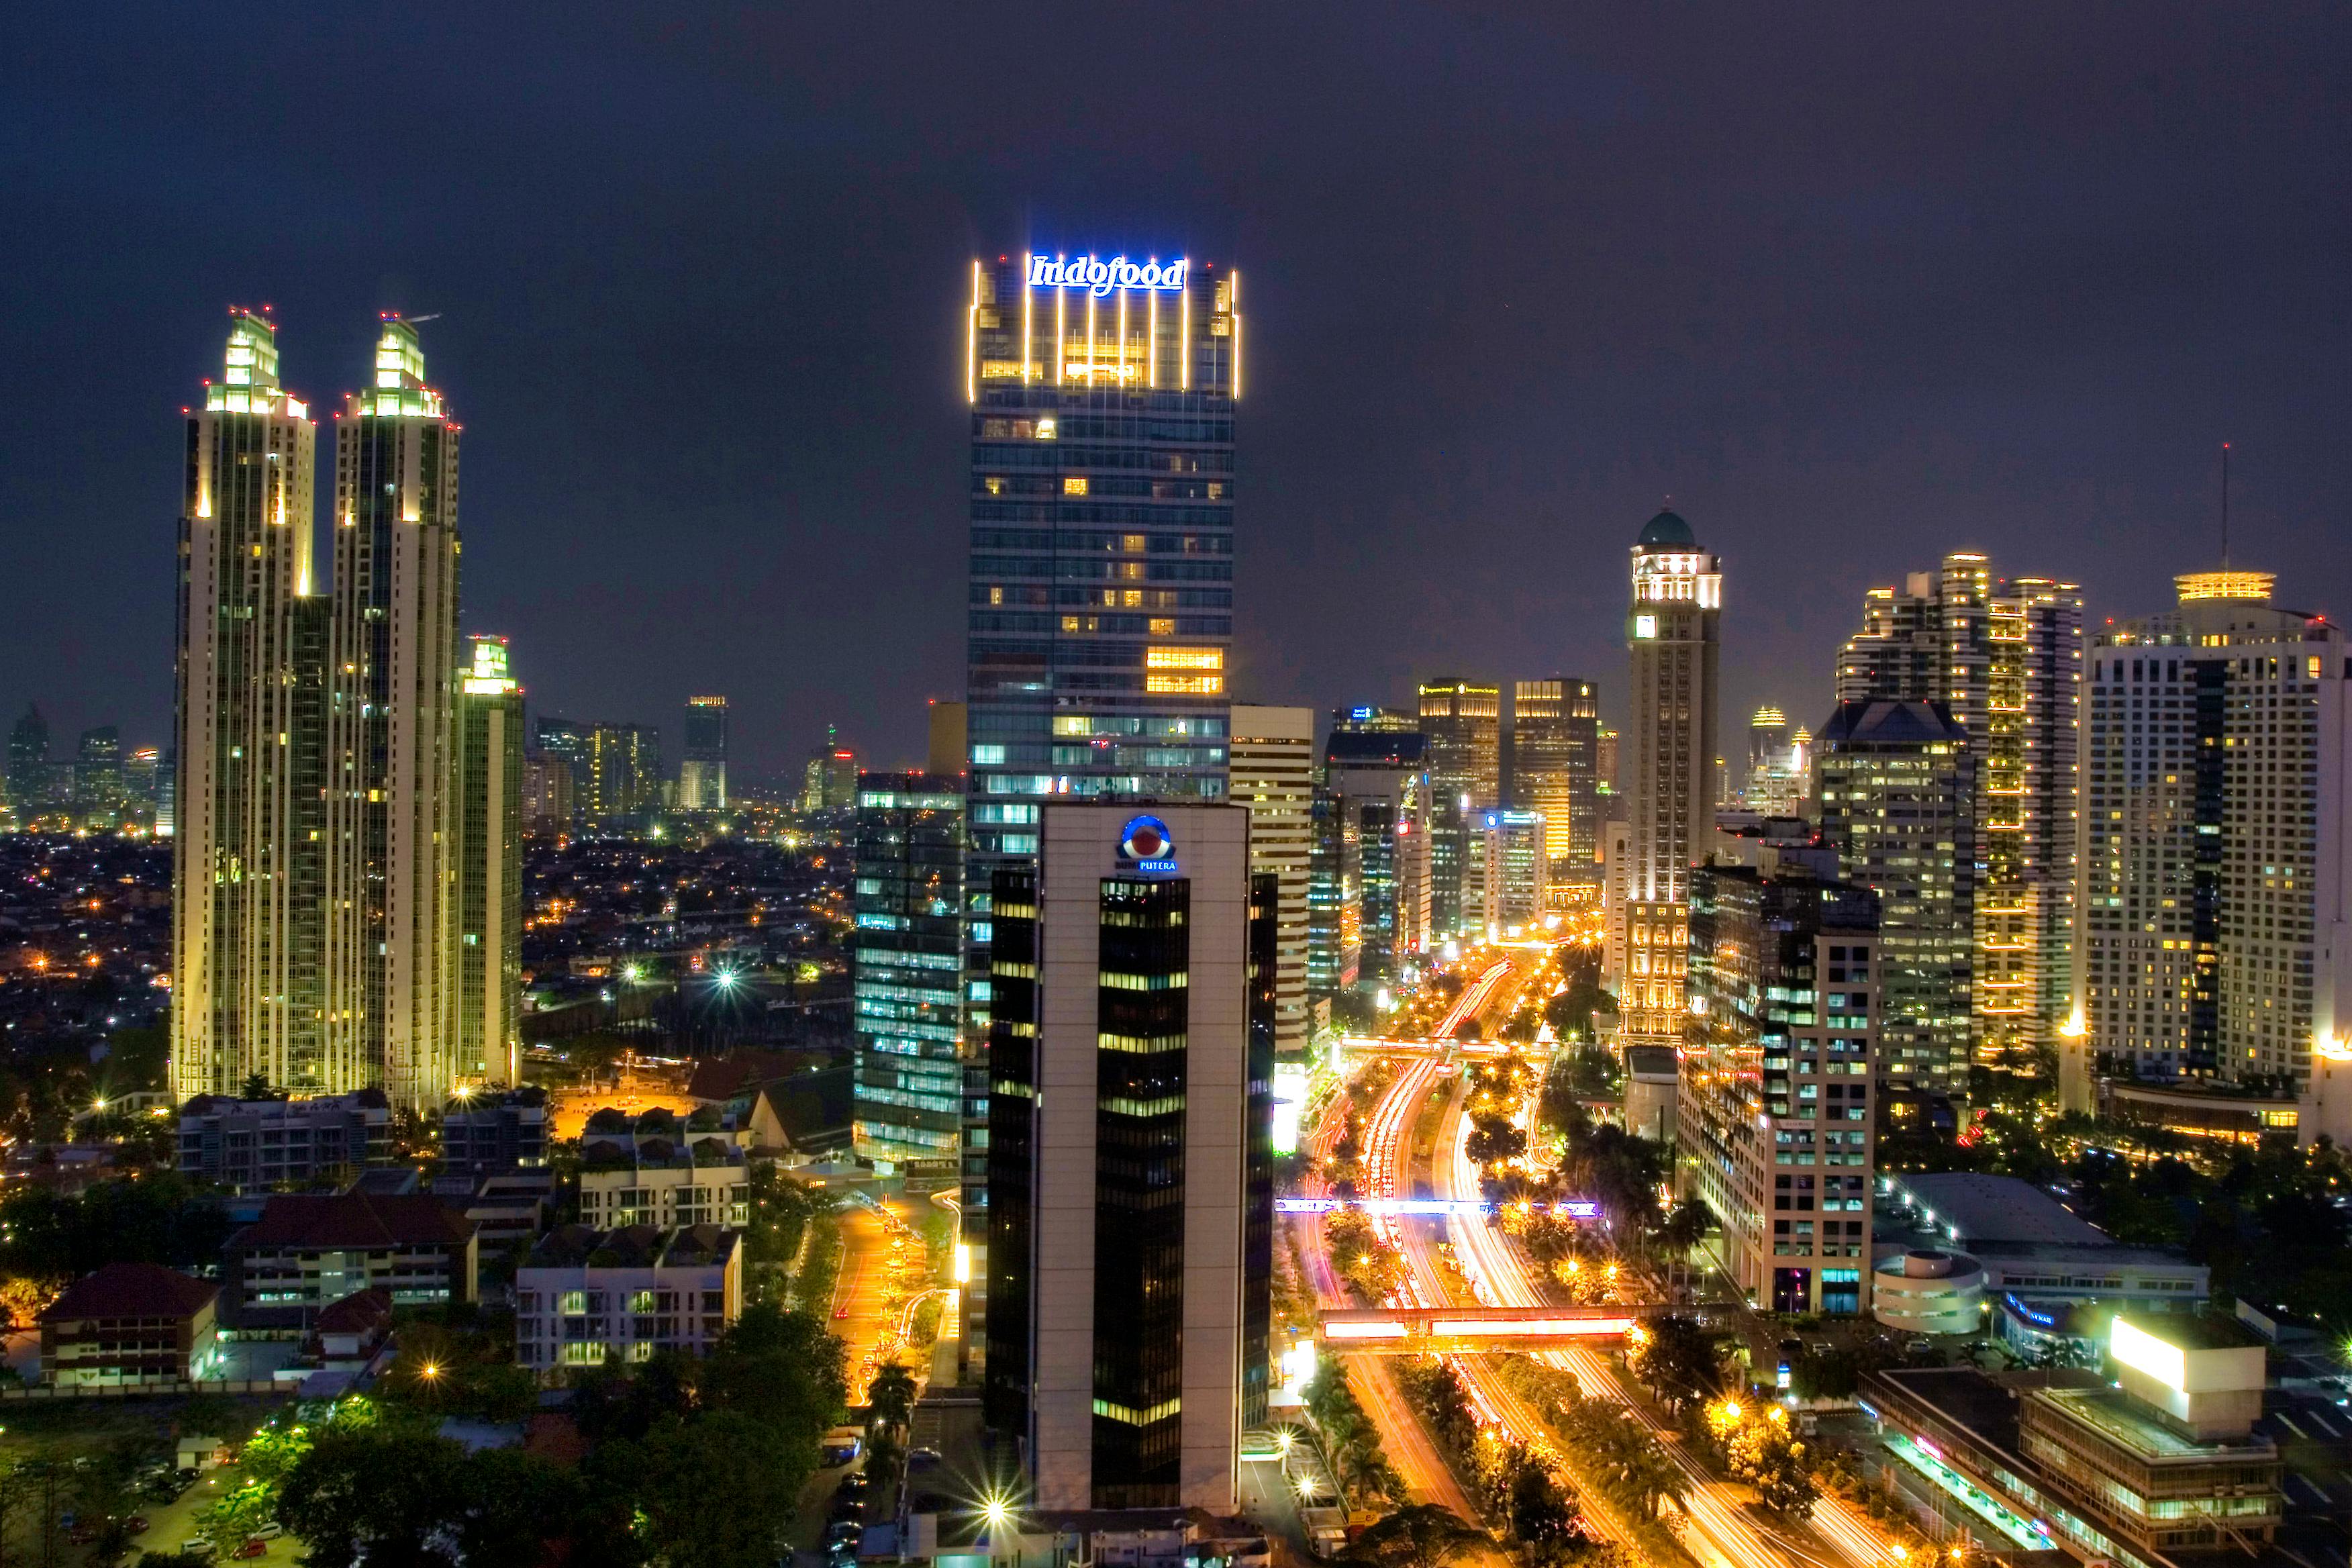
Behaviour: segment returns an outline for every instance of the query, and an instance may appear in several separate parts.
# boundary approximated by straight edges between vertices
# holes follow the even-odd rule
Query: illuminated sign
[[[1636,616],[1634,619],[1635,636],[1639,638],[1654,638],[1657,634],[1657,619],[1654,615],[1644,614]]]
[[[1162,264],[1154,258],[1139,265],[1121,254],[1105,260],[1088,254],[1068,258],[1030,255],[1026,282],[1033,287],[1086,289],[1097,298],[1119,289],[1139,289],[1171,292],[1184,289],[1189,261],[1181,258]]]
[[[1418,1217],[1444,1217],[1454,1215],[1485,1215],[1497,1212],[1497,1205],[1478,1200],[1409,1199],[1277,1198],[1275,1202],[1275,1212],[1287,1214],[1324,1214],[1349,1210],[1378,1215]],[[1551,1204],[1530,1204],[1529,1212],[1550,1214],[1561,1217],[1587,1220],[1600,1215],[1597,1201],[1571,1199]]]
[[[1179,870],[1172,837],[1164,821],[1153,816],[1139,816],[1129,820],[1122,829],[1118,853],[1122,865],[1138,872],[1154,875],[1173,875]]]
[[[2141,1330],[2119,1316],[2113,1321],[2108,1352],[2117,1363],[2151,1376],[2177,1393],[2186,1390],[2186,1356],[2181,1349]]]
[[[1276,1063],[1273,1072],[1272,1149],[1279,1155],[1297,1152],[1300,1126],[1308,1094],[1309,1072],[1305,1063]]]

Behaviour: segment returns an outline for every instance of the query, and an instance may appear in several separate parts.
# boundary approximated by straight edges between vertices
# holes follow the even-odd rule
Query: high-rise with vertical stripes
[[[969,836],[966,882],[964,1237],[972,1253],[966,1353],[980,1352],[976,1318],[984,1309],[987,1152],[990,900],[995,873],[1037,854],[1039,807],[1048,799],[1214,803],[1226,798],[1234,484],[1234,410],[1244,383],[1240,275],[1178,254],[1036,249],[971,262],[962,370],[971,437],[968,637]]]

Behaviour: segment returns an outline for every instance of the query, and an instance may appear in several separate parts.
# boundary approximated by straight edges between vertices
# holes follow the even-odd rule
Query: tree
[[[462,1563],[533,1568],[567,1560],[557,1547],[566,1534],[587,1534],[596,1504],[578,1473],[520,1450],[493,1448],[473,1455],[465,1466],[455,1531]],[[625,1533],[617,1520],[598,1533],[608,1537]]]
[[[919,1391],[912,1374],[902,1363],[894,1360],[881,1364],[868,1386],[867,1394],[872,1423],[888,1427],[904,1428],[909,1424]]]
[[[1722,1368],[1715,1340],[1690,1319],[1669,1314],[1646,1324],[1628,1360],[1632,1371],[1660,1398],[1676,1405],[1709,1396],[1722,1386]]]
[[[654,1434],[642,1443],[619,1443],[593,1456],[591,1479],[632,1495],[666,1568],[764,1568],[775,1559],[780,1533],[793,1518],[801,1485],[814,1468],[813,1442],[808,1458],[788,1450],[776,1427],[740,1409],[716,1411]]]
[[[1490,1538],[1444,1508],[1418,1503],[1399,1510],[1368,1528],[1349,1548],[1339,1561],[1365,1568],[1438,1568],[1474,1550],[1491,1547]]]
[[[1528,1140],[1524,1131],[1506,1119],[1498,1116],[1480,1116],[1473,1118],[1473,1129],[1465,1140],[1465,1152],[1475,1163],[1483,1167],[1495,1165],[1525,1154]]]
[[[279,1490],[276,1512],[282,1526],[307,1544],[311,1568],[355,1568],[361,1562],[451,1565],[445,1526],[462,1510],[465,1449],[454,1441],[389,1424],[366,1429],[329,1428],[291,1468]]]
[[[1744,1410],[1738,1418],[1727,1420],[1718,1435],[1721,1455],[1732,1475],[1754,1486],[1763,1505],[1798,1519],[1805,1518],[1820,1495],[1806,1461],[1806,1446],[1792,1434],[1785,1408],[1771,1404],[1759,1411]],[[1710,1428],[1716,1425],[1711,1411]]]

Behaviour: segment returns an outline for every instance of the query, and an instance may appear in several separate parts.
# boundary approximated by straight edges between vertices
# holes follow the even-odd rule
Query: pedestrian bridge
[[[1440,1353],[1541,1348],[1565,1341],[1621,1338],[1646,1315],[1666,1310],[1654,1304],[1513,1308],[1469,1307],[1410,1307],[1325,1310],[1319,1317],[1318,1338],[1332,1352],[1406,1354]]]

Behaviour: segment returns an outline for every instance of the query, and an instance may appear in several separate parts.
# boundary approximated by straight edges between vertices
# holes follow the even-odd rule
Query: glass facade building
[[[965,809],[961,778],[909,773],[866,773],[859,781],[856,822],[854,1024],[857,1047],[854,1137],[856,1154],[876,1160],[953,1159],[958,1145],[962,1070],[958,1058],[961,977],[960,911]]]

